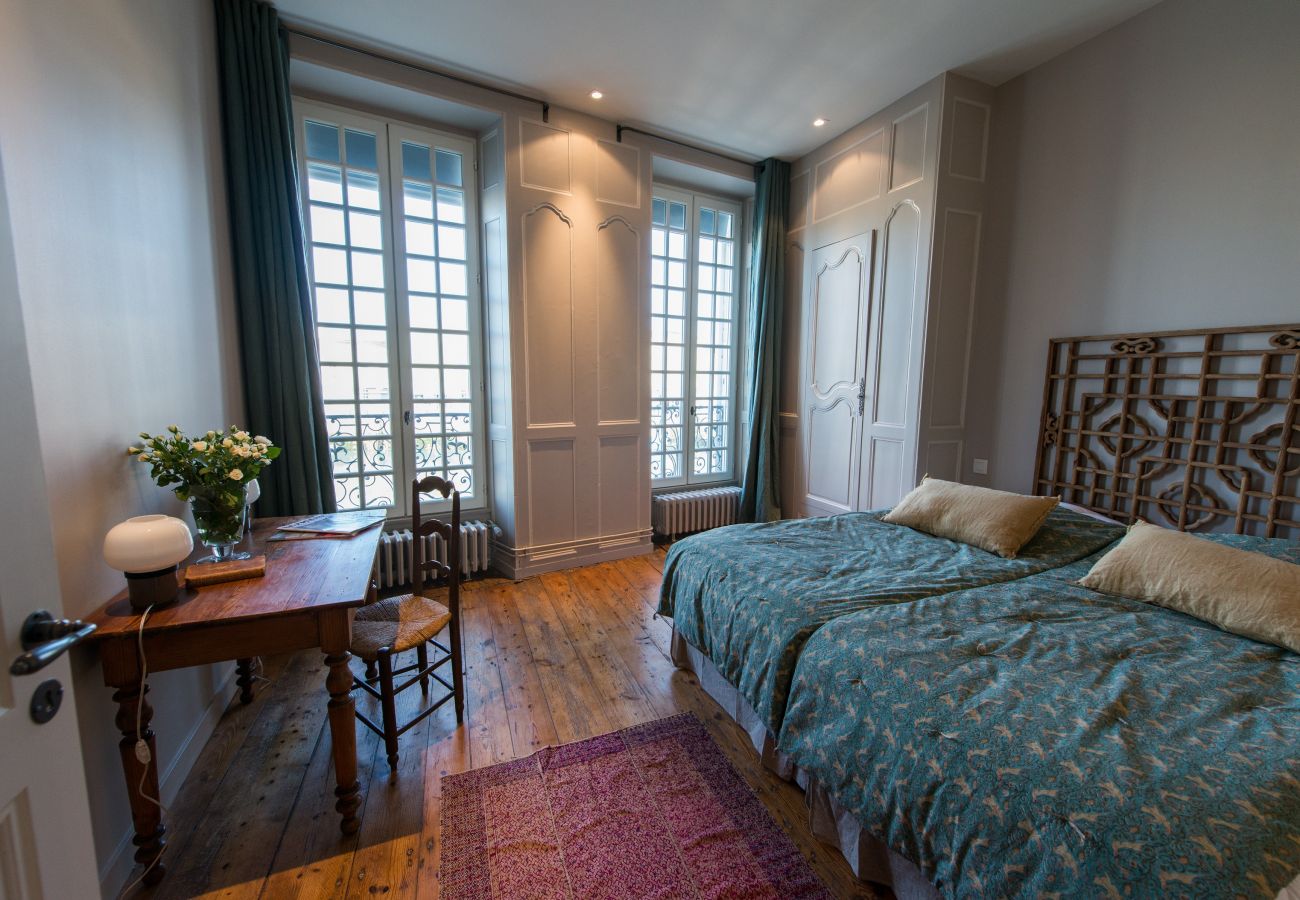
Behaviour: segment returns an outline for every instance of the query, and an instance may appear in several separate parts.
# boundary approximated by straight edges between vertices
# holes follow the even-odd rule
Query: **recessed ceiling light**
[[[819,117],[813,120],[812,125],[819,128],[827,124],[828,120],[822,117]]]
[[[595,100],[599,100],[603,98],[603,93],[599,90],[592,90],[590,93],[590,97]]]

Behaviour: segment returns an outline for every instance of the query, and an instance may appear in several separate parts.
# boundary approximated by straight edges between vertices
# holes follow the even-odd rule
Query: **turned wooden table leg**
[[[349,666],[350,652],[344,651],[326,654],[325,660],[328,670],[326,683],[329,694],[328,715],[336,777],[336,809],[342,817],[340,827],[344,834],[353,834],[359,829],[360,821],[356,814],[361,801],[357,772],[355,705],[351,693],[353,675]]]
[[[254,683],[254,677],[252,673],[252,658],[242,658],[237,661],[237,678],[236,682],[240,689],[240,702],[245,705],[251,703],[254,697],[252,687]]]
[[[156,885],[166,873],[160,858],[166,845],[162,811],[158,804],[159,792],[154,733],[150,727],[153,711],[145,696],[148,690],[147,685],[143,692],[138,685],[116,689],[113,699],[118,703],[116,724],[123,737],[119,745],[134,827],[135,863],[150,867],[142,880],[148,885]],[[139,730],[137,734],[137,706],[139,713]]]

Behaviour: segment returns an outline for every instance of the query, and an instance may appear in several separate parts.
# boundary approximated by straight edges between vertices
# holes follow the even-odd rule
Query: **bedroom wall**
[[[122,453],[135,432],[176,423],[190,430],[237,422],[241,416],[223,188],[212,7],[207,0],[106,0],[97,3],[0,1],[0,123],[0,136],[21,297],[64,610],[70,617],[85,614],[121,588],[122,577],[102,563],[101,548],[105,531],[128,516],[154,512],[183,515],[182,506]],[[101,881],[108,896],[115,894],[130,867],[130,817],[113,719],[115,710],[93,651],[82,650],[73,660],[76,714],[79,721]],[[229,665],[165,672],[150,678],[165,803],[175,793],[228,699]]]
[[[631,133],[618,143],[615,123],[554,105],[546,122],[537,106],[356,53],[295,37],[290,48],[297,59],[498,114],[499,121],[479,134],[483,261],[492,514],[502,531],[494,546],[493,563],[514,577],[643,553],[650,549],[648,322],[650,205],[655,157],[719,171],[732,179],[753,179],[750,167]]]
[[[991,161],[993,203],[983,257],[971,378],[971,419],[962,480],[1018,491],[1030,490],[1048,338],[1124,331],[1283,323],[1300,321],[1300,200],[1300,4],[1283,0],[1169,0],[1000,87],[996,95]],[[971,473],[976,456],[991,461],[988,478]]]

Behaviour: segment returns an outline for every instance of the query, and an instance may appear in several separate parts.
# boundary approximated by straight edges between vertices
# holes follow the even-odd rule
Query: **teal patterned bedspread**
[[[774,735],[779,731],[795,663],[805,641],[823,624],[854,611],[1024,577],[1078,560],[1121,537],[1123,528],[1058,508],[1016,559],[1007,560],[980,549],[880,521],[886,510],[828,517],[726,527],[703,532],[674,544],[665,561],[659,613],[672,618],[677,631],[711,660],[763,718]]]
[[[799,661],[779,743],[876,837],[918,865],[946,896],[1273,897],[1300,874],[1300,654],[1227,633],[1183,614],[1075,586],[1090,560],[1018,581],[867,610],[831,621],[809,640]],[[1263,539],[1230,537],[1222,541],[1300,563],[1300,547]]]

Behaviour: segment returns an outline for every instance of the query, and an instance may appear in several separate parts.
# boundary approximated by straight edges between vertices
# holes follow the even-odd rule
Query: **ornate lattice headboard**
[[[1034,489],[1127,522],[1140,518],[1185,530],[1223,531],[1291,538],[1300,537],[1300,325],[1061,338],[1050,341]]]

